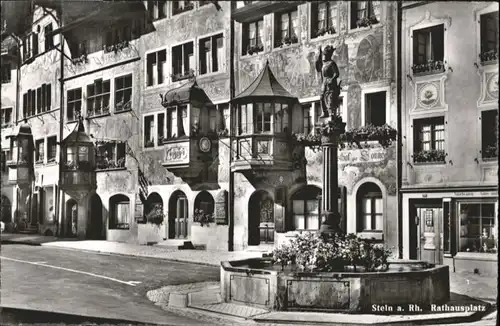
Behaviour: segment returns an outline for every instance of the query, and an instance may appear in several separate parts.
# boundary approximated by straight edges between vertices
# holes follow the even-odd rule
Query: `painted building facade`
[[[407,3],[402,6],[402,103],[401,108],[403,145],[402,166],[402,176],[403,258],[422,259],[450,265],[452,270],[497,274],[498,222],[498,194],[497,190],[498,166],[498,3],[448,3],[438,2],[426,4]]]
[[[349,129],[371,124],[380,126],[387,123],[395,128],[397,119],[395,72],[395,36],[396,8],[393,3],[376,1],[360,2],[271,2],[267,4],[258,1],[245,6],[239,1],[233,15],[237,21],[235,28],[236,93],[242,92],[255,78],[267,61],[278,82],[300,102],[290,110],[289,132],[293,134],[315,133],[314,126],[319,120],[320,111],[321,74],[316,71],[315,64],[320,48],[330,45],[335,47],[334,59],[339,67],[342,84],[342,97],[341,114]],[[292,164],[288,167],[268,169],[257,164],[246,170],[231,166],[235,174],[234,204],[235,247],[243,249],[253,245],[286,241],[302,230],[314,230],[319,228],[320,202],[322,171],[322,153],[307,147],[302,151],[294,151],[291,144],[280,141],[275,128],[270,151],[261,145],[254,129],[252,153],[255,157],[280,155],[283,150]],[[355,146],[339,151],[339,198],[344,231],[384,242],[391,247],[397,247],[397,234],[398,230],[396,186],[397,182],[396,145],[385,148],[371,142],[359,148]],[[247,140],[243,131],[235,136],[236,148]],[[240,118],[234,131],[244,127]],[[252,119],[262,121],[254,112]],[[261,207],[261,217],[255,207]],[[274,212],[268,208],[274,204]]]
[[[314,66],[321,46],[333,45],[343,87],[341,112],[348,129],[370,125],[396,125],[396,7],[394,3],[377,1],[351,2],[255,2],[245,5],[241,2],[219,2],[220,10],[212,3],[200,1],[184,2],[143,1],[120,10],[104,9],[87,8],[86,17],[75,22],[75,15],[63,19],[62,29],[54,26],[54,35],[64,35],[64,56],[54,50],[54,63],[42,56],[24,65],[23,71],[42,71],[39,78],[24,81],[20,95],[59,78],[61,58],[63,62],[61,97],[60,82],[51,86],[51,110],[29,118],[36,150],[34,183],[48,192],[57,182],[58,171],[51,171],[49,137],[59,134],[58,107],[62,107],[63,136],[68,137],[80,120],[96,147],[96,187],[79,199],[67,192],[60,193],[59,214],[52,220],[42,217],[38,233],[50,230],[63,236],[143,243],[174,239],[188,240],[211,249],[269,248],[289,239],[298,232],[318,230],[320,222],[321,167],[322,153],[314,148],[297,146],[290,140],[294,134],[314,134],[320,111],[319,104],[321,77]],[[345,231],[398,247],[396,143],[386,148],[373,141],[360,146],[348,146],[339,152],[339,198]],[[280,102],[278,98],[252,99],[230,104],[232,97],[243,94],[261,73],[283,89],[295,102]],[[159,228],[146,221],[154,207],[159,208],[165,219]],[[50,195],[45,195],[47,202],[44,207],[50,207]],[[231,96],[231,78],[235,86]]]

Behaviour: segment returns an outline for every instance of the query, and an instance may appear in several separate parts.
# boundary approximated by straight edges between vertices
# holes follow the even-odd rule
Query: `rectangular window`
[[[35,141],[35,163],[43,163],[44,159],[44,145],[45,147],[44,139],[40,139]]]
[[[498,11],[494,11],[480,16],[480,56],[481,62],[497,60],[498,50],[498,46],[499,28],[498,24],[499,18]]]
[[[42,89],[43,88],[39,87],[36,92],[36,113],[39,114],[41,113],[42,105]]]
[[[97,154],[96,165],[98,170],[106,170],[124,168],[126,160],[126,143],[122,142],[105,142],[97,145]]]
[[[337,33],[339,17],[338,16],[338,6],[337,2],[324,1],[322,2],[313,2],[311,10],[312,17],[311,18],[311,38],[315,38],[319,36],[325,35],[326,33],[333,34]]]
[[[165,137],[165,113],[159,113],[157,117],[158,122],[156,123],[158,124],[157,129],[157,134],[158,146],[162,145]]]
[[[483,159],[494,159],[498,158],[498,110],[481,111],[481,137],[482,141],[481,146],[482,147],[481,151]]]
[[[24,38],[23,41],[23,56],[24,60],[27,60],[32,57],[32,46],[31,48],[32,40],[32,35],[30,34]]]
[[[54,37],[53,35],[49,35],[53,30],[52,23],[51,23],[44,27],[44,46],[46,52],[54,47]]]
[[[12,71],[11,64],[8,62],[2,62],[1,69],[1,83],[3,84],[12,82],[11,81],[11,69]]]
[[[39,102],[40,100],[41,106],[41,112],[51,111],[51,84],[43,84],[41,87],[41,92]]]
[[[321,107],[321,103],[320,101],[316,101],[312,104],[314,105],[315,118],[316,124],[319,124],[321,122],[320,117],[321,117],[323,112]]]
[[[309,103],[305,103],[307,104],[302,104],[303,118],[303,131],[306,135],[307,134],[311,133],[312,129],[311,109],[311,104]]]
[[[24,117],[30,117],[35,115],[36,113],[36,93],[38,93],[34,90],[28,90],[27,93],[23,94],[23,109]]]
[[[298,43],[298,12],[296,7],[294,10],[289,12],[283,13],[275,13],[275,48],[286,44]]]
[[[255,121],[254,132],[256,133],[271,132],[271,120],[272,112],[270,103],[255,103],[254,106],[255,111],[254,112],[254,117]]]
[[[223,104],[219,104],[218,106],[218,110],[220,115],[219,120],[220,118],[219,123],[218,130],[225,133],[224,134],[222,134],[226,136],[229,135],[230,121],[230,111],[229,104],[225,103]]]
[[[318,230],[320,225],[319,214],[319,201],[316,199],[311,199],[309,200],[293,200],[292,205],[294,220],[294,224],[295,230]]]
[[[144,147],[147,148],[154,147],[155,143],[155,138],[154,119],[154,115],[149,115],[151,116],[146,116],[144,119]]]
[[[1,128],[3,128],[8,127],[12,125],[12,116],[13,108],[9,107],[10,108],[2,108],[1,111]]]
[[[82,101],[82,91],[81,87],[76,89],[68,90],[67,93],[67,117],[68,121],[74,121],[78,119],[81,115]]]
[[[4,173],[8,172],[7,171],[7,162],[10,161],[10,151],[8,150],[2,150],[0,153],[0,170]]]
[[[173,72],[172,77],[172,81],[177,81],[185,79],[194,76],[194,67],[195,67],[193,46],[193,42],[189,42],[184,44],[176,46],[172,48],[172,70]]]
[[[132,39],[132,30],[129,24],[123,26],[115,27],[105,32],[104,39],[104,51],[107,52],[114,51],[118,51],[128,46],[128,42]]]
[[[38,35],[37,33],[33,33],[32,36],[32,46],[33,56],[34,56],[38,55],[38,48],[39,44]]]
[[[115,112],[123,111],[131,109],[132,91],[132,74],[124,76],[115,78]]]
[[[162,1],[148,1],[147,6],[149,19],[154,20],[156,20],[161,19],[166,17],[166,2],[168,2],[164,0]]]
[[[185,130],[188,128],[187,121],[188,123],[187,108],[186,104],[181,106],[171,107],[167,108],[166,134],[167,139],[178,138],[186,135]]]
[[[380,1],[353,1],[350,3],[351,7],[351,24],[350,28],[353,29],[360,27],[365,27],[370,26],[379,22],[380,16],[379,18],[380,6]]]
[[[55,162],[56,158],[57,148],[57,136],[47,137],[47,161],[50,162]]]
[[[250,133],[252,132],[251,125],[252,127],[252,123],[253,107],[254,107],[253,103],[249,103],[249,104],[239,106],[238,119],[238,124],[239,134],[245,134]]]
[[[365,95],[365,125],[369,125],[380,126],[386,124],[386,91],[379,92],[366,94]]]
[[[93,84],[87,85],[87,112],[89,117],[96,116],[109,113],[110,89],[110,81],[108,80],[104,81],[101,79],[95,80]]]
[[[194,9],[194,5],[193,1],[173,1],[172,4],[172,14],[174,15],[178,14]]]
[[[443,63],[444,57],[444,26],[443,24],[413,31],[413,73],[436,72],[440,72],[444,71],[444,67]]]
[[[497,211],[495,208],[495,203],[475,203],[470,202],[466,203],[459,203],[459,217],[460,221],[459,240],[459,252],[473,252],[496,253],[498,248]]]
[[[162,50],[160,51],[147,54],[147,86],[152,86],[156,85],[163,84],[165,80],[165,75],[167,70],[166,63],[166,50]]]
[[[374,231],[372,230],[383,231],[383,211],[382,198],[374,197],[369,197],[367,198],[363,198],[361,203],[362,207],[362,223],[363,221],[362,230],[365,231]]]
[[[263,46],[263,19],[254,22],[248,23],[243,23],[243,41],[242,45],[243,55],[256,53],[263,51],[264,47]]]
[[[220,71],[222,70],[225,59],[223,44],[223,33],[206,38],[200,40],[199,45],[200,72],[200,74],[204,74],[209,73]]]
[[[445,162],[445,157],[444,144],[445,140],[444,135],[444,117],[433,118],[419,119],[414,121],[414,151],[413,158],[415,163],[432,162]]]
[[[274,106],[274,132],[277,133],[284,132],[288,132],[289,120],[289,109],[288,104],[275,103]],[[265,105],[268,106],[267,102]]]

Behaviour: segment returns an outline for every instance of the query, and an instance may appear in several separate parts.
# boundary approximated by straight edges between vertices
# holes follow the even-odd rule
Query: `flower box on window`
[[[480,59],[483,64],[495,61],[499,60],[498,59],[498,50],[488,50],[490,51],[486,51],[479,54]]]
[[[371,16],[369,17],[364,17],[360,19],[356,22],[357,27],[370,27],[373,25],[378,23],[379,22],[377,18],[375,16]]]
[[[247,48],[247,52],[250,56],[251,55],[255,53],[262,52],[264,49],[263,45],[261,43],[260,45],[252,46],[249,45]]]
[[[206,213],[201,209],[195,209],[195,211],[193,217],[193,221],[199,223],[200,223],[201,226],[208,225],[214,222],[214,214],[210,214]]]
[[[419,152],[415,152],[412,156],[415,163],[444,163],[447,155],[444,150],[423,150]]]
[[[35,164],[42,164],[43,163],[43,159],[39,159],[35,161]]]
[[[482,153],[483,160],[484,159],[490,159],[497,158],[498,156],[498,147],[495,145],[488,145],[484,150]]]
[[[332,35],[336,33],[336,31],[334,27],[332,26],[326,28],[322,28],[316,31],[316,37],[322,36],[326,34],[330,34]]]
[[[119,112],[120,111],[126,111],[131,109],[131,101],[127,101],[125,104],[122,102],[117,103],[116,106],[115,110]]]
[[[129,47],[129,41],[127,40],[126,40],[110,45],[106,45],[104,46],[105,52],[109,52],[113,51],[116,53],[128,47]]]
[[[194,9],[194,5],[193,3],[189,3],[184,6],[185,7],[173,8],[173,13],[174,15],[178,14]]]
[[[173,82],[182,80],[192,78],[195,76],[195,73],[193,69],[190,69],[190,70],[183,73],[173,74],[171,76]]]
[[[277,44],[275,45],[282,47],[286,45],[290,45],[293,44],[298,43],[298,39],[296,35],[292,35],[291,37],[286,37],[282,39],[278,40]]]
[[[229,135],[229,131],[226,127],[225,129],[219,129],[217,133],[218,137],[228,137]]]
[[[154,141],[152,140],[148,140],[147,142],[146,140],[145,147],[147,148],[154,147]]]
[[[54,157],[52,158],[48,158],[47,162],[49,163],[53,163],[56,162],[56,158]]]
[[[80,56],[71,60],[74,65],[78,65],[88,63],[87,53],[86,55],[85,53]]]
[[[423,64],[415,64],[412,66],[412,70],[414,74],[430,74],[441,73],[445,71],[445,69],[444,65],[442,61],[437,61],[429,60],[427,63]]]

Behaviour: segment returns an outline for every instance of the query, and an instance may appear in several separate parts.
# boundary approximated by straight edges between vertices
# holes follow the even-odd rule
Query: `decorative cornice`
[[[421,25],[422,25],[422,28],[427,25],[430,25],[440,23],[440,22],[445,24],[445,30],[451,27],[452,21],[452,20],[451,16],[433,16],[429,10],[427,10],[421,20],[413,24],[408,26],[408,37],[410,37],[412,31]]]

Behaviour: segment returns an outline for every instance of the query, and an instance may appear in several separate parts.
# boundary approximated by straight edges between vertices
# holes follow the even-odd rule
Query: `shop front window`
[[[497,252],[498,242],[498,236],[497,225],[498,219],[494,203],[459,203],[459,252],[472,252],[495,253]]]

